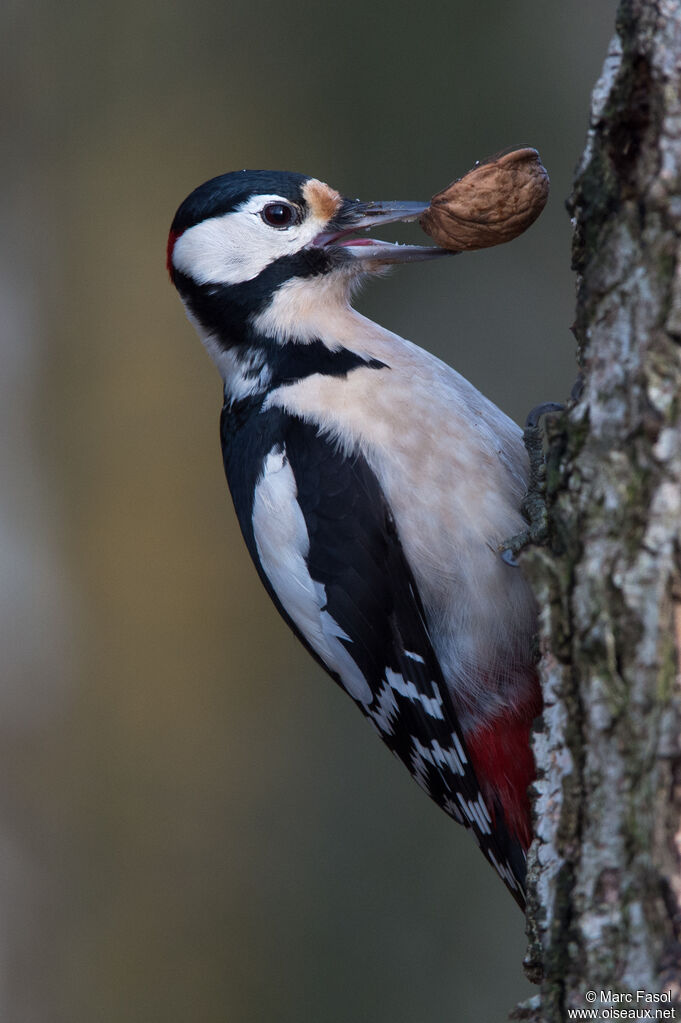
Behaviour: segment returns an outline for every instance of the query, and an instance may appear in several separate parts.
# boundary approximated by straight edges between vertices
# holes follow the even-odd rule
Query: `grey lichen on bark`
[[[536,733],[536,839],[530,854],[528,970],[540,984],[540,993],[521,1016],[544,1022],[566,1019],[569,1008],[587,1009],[586,991],[610,991],[625,994],[671,992],[672,1006],[681,999],[681,683],[681,559],[679,553],[681,518],[681,6],[677,0],[624,0],[618,13],[617,30],[593,95],[589,133],[570,204],[575,223],[573,264],[578,276],[575,332],[584,385],[579,401],[549,424],[547,446],[548,545],[523,552],[521,561],[536,590],[540,611],[541,670],[546,704],[541,730]]]

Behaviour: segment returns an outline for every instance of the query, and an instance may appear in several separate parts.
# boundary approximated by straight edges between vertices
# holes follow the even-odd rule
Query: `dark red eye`
[[[284,203],[269,203],[263,209],[261,213],[261,217],[265,223],[274,228],[286,228],[296,221],[296,212],[294,208]]]

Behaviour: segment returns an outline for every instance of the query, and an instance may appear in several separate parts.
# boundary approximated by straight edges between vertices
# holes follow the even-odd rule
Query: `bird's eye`
[[[261,219],[269,226],[281,229],[290,227],[297,219],[296,210],[292,207],[283,203],[268,203],[261,212]]]

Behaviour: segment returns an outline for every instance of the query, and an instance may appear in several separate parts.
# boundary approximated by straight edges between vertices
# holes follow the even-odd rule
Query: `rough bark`
[[[569,1019],[569,1009],[674,1009],[678,1019],[681,988],[681,739],[681,560],[678,553],[681,518],[681,6],[677,0],[626,0],[621,4],[614,38],[593,95],[589,134],[570,203],[575,220],[573,259],[578,276],[576,334],[585,387],[575,406],[549,424],[547,464],[548,545],[524,552],[521,560],[535,587],[541,609],[541,665],[547,706],[542,728],[534,738],[539,777],[536,787],[537,838],[530,857],[529,966],[542,991],[520,1015],[541,1022]],[[635,994],[639,989],[651,994],[671,991],[671,1001],[652,1005]],[[607,1003],[601,992],[622,996]]]

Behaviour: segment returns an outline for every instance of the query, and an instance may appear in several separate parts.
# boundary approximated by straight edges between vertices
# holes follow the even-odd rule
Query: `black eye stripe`
[[[283,229],[287,228],[298,221],[298,211],[291,205],[284,203],[273,202],[266,205],[262,210],[260,214],[263,221],[269,226],[274,228]]]

